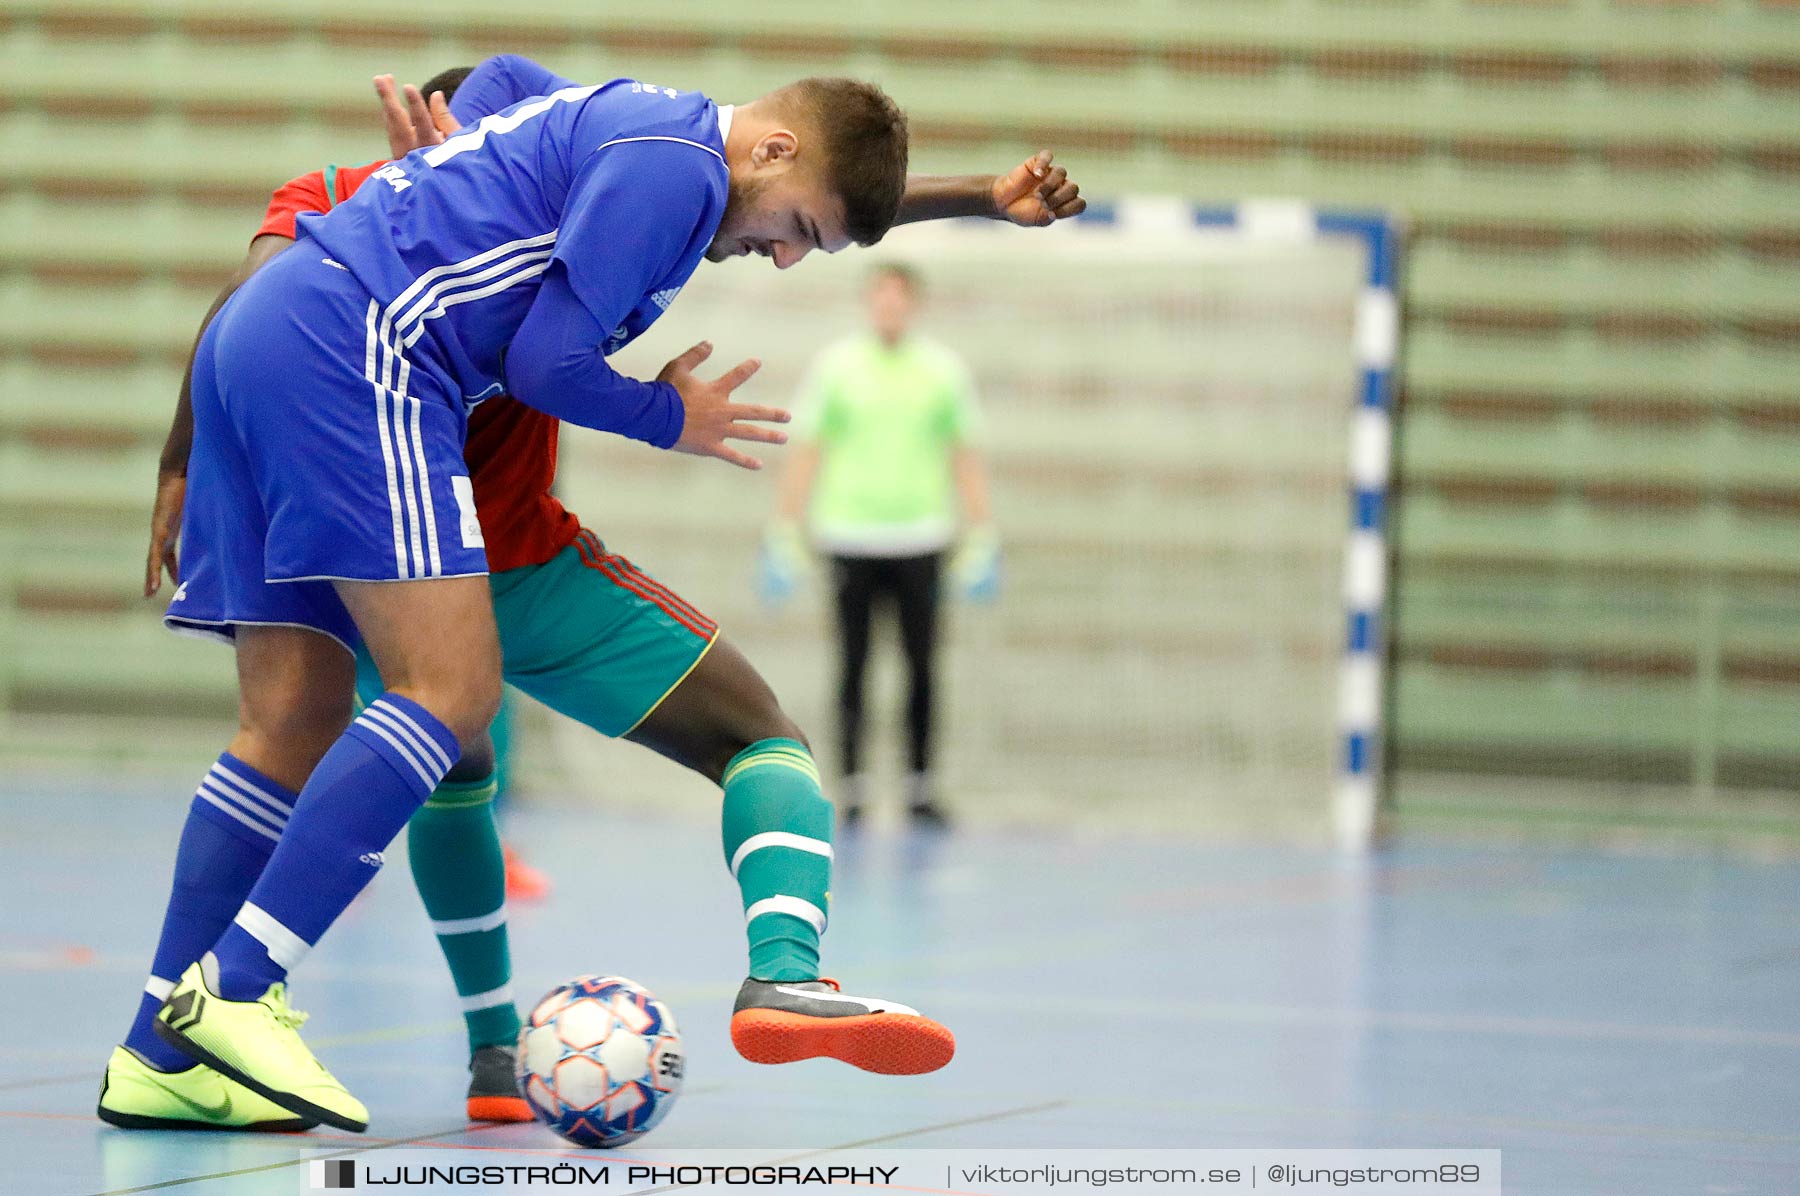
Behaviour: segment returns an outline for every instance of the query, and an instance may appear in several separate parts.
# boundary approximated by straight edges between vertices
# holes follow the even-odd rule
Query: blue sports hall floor
[[[850,987],[913,1003],[953,1026],[960,1046],[953,1065],[932,1077],[876,1078],[825,1060],[768,1069],[739,1060],[728,1043],[726,1017],[742,969],[739,915],[714,830],[703,824],[626,819],[587,809],[520,809],[512,837],[559,882],[548,903],[514,909],[512,926],[522,1000],[580,971],[623,973],[655,988],[678,1010],[690,1049],[687,1088],[670,1117],[640,1148],[758,1147],[817,1152],[872,1142],[911,1147],[1489,1147],[1502,1149],[1508,1196],[1800,1192],[1800,864],[1712,856],[1410,842],[1355,863],[1321,852],[1164,839],[979,832],[937,838],[873,831],[841,845],[826,965]],[[537,1126],[471,1127],[461,1118],[465,1050],[452,993],[403,863],[390,867],[295,975],[296,1005],[310,1011],[309,1042],[373,1111],[370,1133],[267,1136],[120,1132],[92,1116],[100,1068],[135,1005],[160,913],[184,794],[13,781],[0,794],[0,995],[0,1191],[26,1193],[303,1192],[308,1160],[407,1148],[461,1161],[560,1161],[559,1142]]]

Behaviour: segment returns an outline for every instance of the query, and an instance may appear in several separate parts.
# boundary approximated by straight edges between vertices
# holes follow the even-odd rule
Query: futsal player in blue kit
[[[847,80],[805,80],[733,110],[700,95],[623,80],[535,97],[383,169],[329,217],[303,219],[297,244],[251,278],[206,330],[193,368],[195,443],[187,497],[185,578],[166,616],[172,625],[234,640],[243,701],[240,731],[217,766],[287,823],[235,920],[165,1001],[156,1030],[167,1042],[300,1117],[360,1131],[368,1113],[308,1052],[286,1003],[284,978],[380,866],[382,850],[469,743],[479,742],[499,696],[499,654],[461,442],[469,405],[501,391],[568,421],[755,468],[728,439],[779,443],[785,412],[731,401],[755,361],[708,381],[694,374],[709,350],[697,345],[647,383],[615,374],[604,359],[660,316],[700,261],[758,252],[785,268],[813,250],[874,243],[893,220],[906,179],[905,119],[879,89]],[[948,1059],[949,1031],[902,1005],[822,991],[768,996],[772,1016],[794,999],[848,1002],[894,1038],[893,1051]],[[354,681],[345,645],[365,639],[390,689],[342,732]]]

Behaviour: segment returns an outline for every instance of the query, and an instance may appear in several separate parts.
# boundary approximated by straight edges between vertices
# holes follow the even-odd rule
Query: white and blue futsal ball
[[[610,1147],[632,1142],[656,1126],[668,1113],[681,1089],[685,1053],[673,1013],[645,987],[620,977],[581,976],[553,989],[532,1010],[520,1035],[516,1072],[522,1094],[538,1119],[567,1140],[582,1147]]]

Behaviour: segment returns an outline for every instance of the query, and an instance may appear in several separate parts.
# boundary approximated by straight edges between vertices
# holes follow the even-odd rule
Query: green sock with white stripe
[[[513,999],[506,924],[504,856],[491,805],[497,788],[492,774],[476,782],[442,782],[408,824],[408,853],[412,874],[461,1000],[471,1051],[483,1046],[515,1043],[521,1024]]]
[[[801,981],[818,979],[819,938],[827,921],[832,853],[833,806],[822,796],[817,768],[805,746],[791,739],[771,738],[752,745],[733,758],[724,771],[722,823],[725,856],[741,891],[746,915],[751,977],[762,980]]]

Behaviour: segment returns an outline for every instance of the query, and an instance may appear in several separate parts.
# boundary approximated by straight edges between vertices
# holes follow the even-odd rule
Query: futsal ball
[[[651,1130],[667,1115],[681,1089],[684,1066],[683,1046],[673,1013],[645,987],[619,977],[580,976],[552,990],[532,1010],[521,1033],[516,1072],[522,1094],[538,1119],[573,1144],[585,1147],[614,1147],[633,1141]]]

